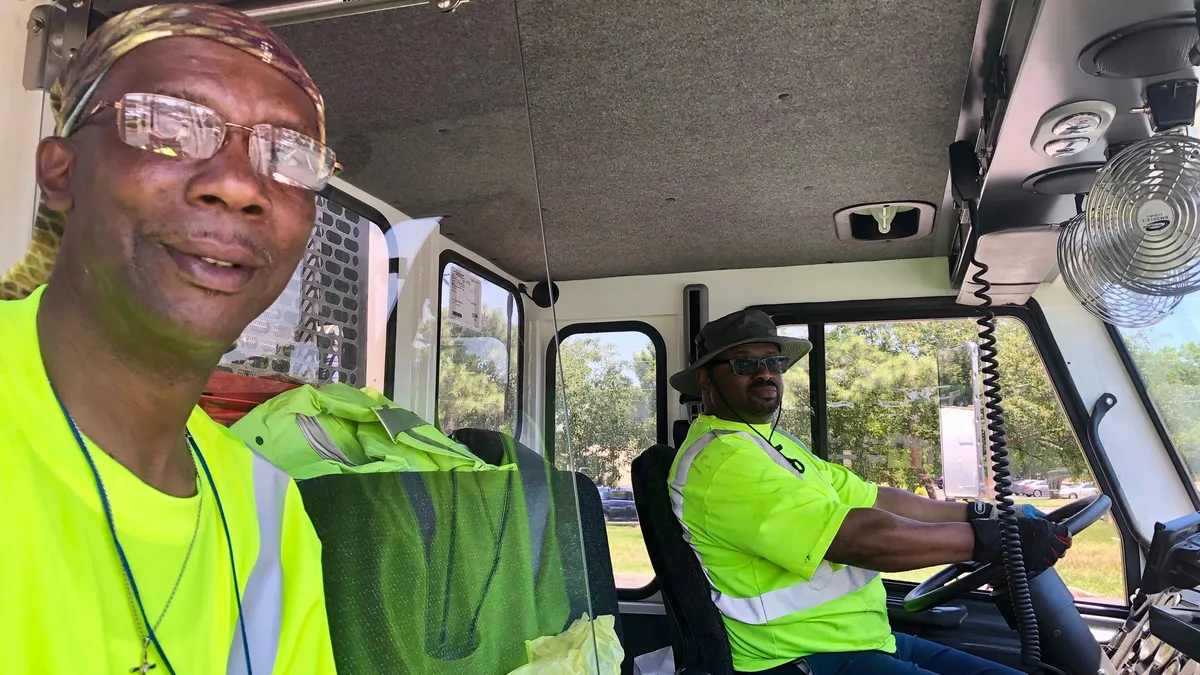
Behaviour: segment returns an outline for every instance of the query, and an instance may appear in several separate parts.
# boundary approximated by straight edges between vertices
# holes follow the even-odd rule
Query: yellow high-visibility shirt
[[[120,565],[93,475],[56,401],[45,372],[36,329],[36,316],[42,292],[41,288],[27,300],[0,302],[0,515],[0,673],[124,674],[141,664],[141,641]],[[225,674],[238,617],[228,546],[211,488],[201,470],[199,488],[205,491],[196,544],[178,590],[156,633],[177,675]],[[102,450],[88,443],[108,496],[116,528],[152,624],[158,618],[175,583],[195,528],[200,497],[176,498],[148,486]],[[322,582],[320,544],[293,482],[288,487],[282,522],[283,614],[274,673],[326,675],[335,673]],[[207,461],[229,524],[239,583],[243,590],[258,555],[259,540],[250,449],[197,408],[187,426]],[[151,645],[150,658],[154,675],[168,675],[161,658]],[[105,382],[93,383],[102,392]]]
[[[879,489],[842,466],[820,460],[795,439],[766,425],[756,425],[758,436],[747,425],[700,414],[675,460],[669,476],[675,510],[706,573],[728,634],[735,669],[741,672],[761,672],[811,654],[876,650],[893,653],[896,649],[887,614],[885,589],[877,572],[827,562],[823,559],[850,509],[872,507]]]

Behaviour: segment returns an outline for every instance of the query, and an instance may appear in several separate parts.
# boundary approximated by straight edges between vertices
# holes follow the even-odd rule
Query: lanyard
[[[78,445],[93,474],[111,537],[125,577],[136,604],[148,637],[162,657],[163,664],[170,675],[177,675],[146,613],[136,581],[116,530],[111,508],[100,474],[77,426],[59,395],[54,390],[54,395]],[[248,675],[252,675],[252,670],[232,543],[231,535],[223,508],[213,477],[199,446],[185,427],[185,435],[202,468],[213,495],[221,520],[228,547],[236,602]]]

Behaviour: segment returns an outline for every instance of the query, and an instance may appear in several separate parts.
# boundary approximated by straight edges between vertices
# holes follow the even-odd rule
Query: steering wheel
[[[1003,578],[1005,571],[1003,562],[967,562],[947,566],[920,584],[907,595],[903,604],[905,610],[913,613],[927,610],[968,594],[986,584],[994,584]],[[1110,509],[1111,499],[1101,493],[1092,496],[1076,500],[1046,515],[1047,520],[1065,525],[1073,537],[1100,519]]]

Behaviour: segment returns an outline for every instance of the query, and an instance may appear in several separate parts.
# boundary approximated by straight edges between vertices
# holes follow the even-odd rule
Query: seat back
[[[579,533],[581,534],[587,574],[587,582],[593,617],[607,614],[615,617],[618,636],[622,635],[619,605],[608,540],[608,536],[601,499],[597,488],[590,478],[580,473],[555,471],[556,475],[573,478],[578,499]],[[566,479],[555,482],[555,497],[565,503],[559,507],[559,512],[569,512],[571,496]],[[560,533],[560,541],[567,541],[569,533]],[[580,577],[576,579],[581,586],[585,581]],[[579,550],[577,546],[571,550]]]
[[[672,439],[675,448],[680,448],[685,441],[689,432],[691,424],[690,420],[677,420],[673,423],[672,434]]]
[[[486,429],[470,428],[461,428],[451,433],[450,437],[466,446],[474,454],[487,463],[494,466],[515,463],[521,471],[530,472],[544,469],[547,465],[543,456],[503,432]]]
[[[734,675],[728,637],[720,614],[712,600],[708,580],[692,548],[685,540],[682,527],[672,510],[668,482],[669,473],[677,451],[665,445],[655,445],[638,456],[632,464],[632,477],[635,502],[649,558],[659,581],[664,602],[672,627],[672,642],[676,668],[695,668],[713,675]]]
[[[554,470],[542,461],[541,466],[514,471],[393,473],[332,475],[299,482],[304,502],[322,544],[327,611],[339,673],[418,672],[431,675],[468,675],[509,672],[525,663],[525,640],[559,633],[584,614],[617,616],[617,635],[622,633],[599,496],[593,483],[582,475]]]

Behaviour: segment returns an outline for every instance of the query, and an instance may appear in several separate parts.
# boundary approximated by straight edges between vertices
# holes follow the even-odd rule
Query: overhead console
[[[1157,133],[1177,133],[1194,122],[1196,83],[1193,59],[1200,63],[1196,14],[1191,0],[1132,4],[1117,0],[1062,0],[1051,3],[1019,0],[985,4],[957,141],[950,148],[950,182],[957,223],[949,249],[949,278],[960,289],[959,303],[975,305],[982,262],[995,304],[1020,304],[1042,284],[1059,276],[1059,244],[1064,225],[1083,211],[1097,174],[1122,150]]]

